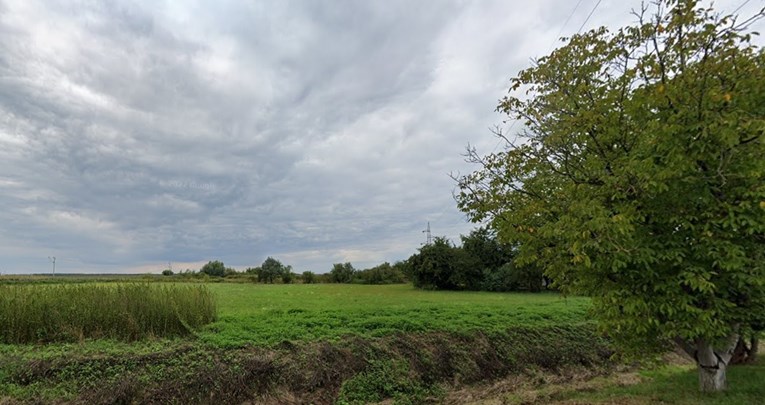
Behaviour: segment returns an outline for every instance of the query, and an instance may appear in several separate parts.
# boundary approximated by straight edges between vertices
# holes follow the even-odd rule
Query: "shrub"
[[[77,341],[87,338],[108,338],[131,341],[153,336],[169,337],[189,334],[193,329],[216,320],[216,306],[212,293],[202,285],[161,285],[142,283],[115,284],[95,284],[13,285],[0,285],[0,342],[10,344],[61,341]]]
[[[345,264],[337,263],[333,264],[333,267],[329,274],[330,281],[334,283],[348,283],[352,282],[354,275],[356,271],[350,262],[343,263]]]
[[[290,266],[286,266],[281,273],[281,277],[282,283],[286,284],[290,284],[293,282],[294,278],[294,273],[292,273],[292,267]]]
[[[304,271],[302,274],[302,280],[304,284],[311,284],[316,283],[316,276],[313,272],[309,271]]]
[[[484,277],[482,285],[482,290],[488,291],[503,292],[514,291],[518,290],[519,285],[518,278],[515,273],[515,266],[511,263],[506,263],[506,264],[496,269],[488,268],[484,269]]]
[[[173,271],[169,269],[166,269],[162,271],[162,275],[165,276],[171,276],[175,273]]]
[[[215,260],[217,261],[211,261],[206,264],[200,269],[200,273],[206,274],[210,276],[220,277],[224,277],[225,275],[226,268],[223,262]]]
[[[387,262],[372,268],[356,272],[354,282],[365,284],[390,284],[405,283],[406,279],[401,266],[393,266]]]

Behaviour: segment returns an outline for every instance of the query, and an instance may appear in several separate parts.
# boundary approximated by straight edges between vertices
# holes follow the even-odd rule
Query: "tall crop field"
[[[166,337],[184,335],[205,324],[212,322],[216,319],[216,305],[214,297],[204,285],[161,285],[142,283],[124,283],[118,284],[4,285],[0,285],[0,343],[70,342],[90,338],[107,338],[126,341],[133,341],[148,337]]]

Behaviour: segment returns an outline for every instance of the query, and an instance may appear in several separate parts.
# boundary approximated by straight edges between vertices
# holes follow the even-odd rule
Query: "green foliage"
[[[217,261],[210,261],[206,264],[200,269],[200,273],[205,274],[209,276],[220,277],[225,277],[226,268],[223,262],[215,260]]]
[[[546,288],[546,280],[542,270],[538,267],[533,265],[517,266],[512,262],[508,262],[496,270],[492,270],[488,269],[484,270],[484,277],[481,289],[487,291],[518,291],[539,292]]]
[[[652,404],[656,403],[688,405],[723,405],[760,404],[765,396],[765,361],[750,365],[731,367],[728,371],[728,378],[732,383],[730,389],[724,392],[712,394],[699,392],[698,387],[698,375],[692,368],[686,365],[667,365],[654,369],[640,372],[641,381],[633,385],[627,385],[617,382],[607,385],[595,390],[572,390],[557,397],[564,402],[593,404],[600,403],[641,403]]]
[[[257,274],[259,282],[268,283],[272,283],[276,280],[280,279],[284,279],[284,274],[290,272],[291,269],[284,265],[279,261],[269,256],[258,269],[260,270]],[[287,277],[291,282],[291,277],[289,274]]]
[[[312,284],[316,282],[317,281],[316,276],[313,272],[309,271],[304,271],[302,274],[302,280],[304,284]]]
[[[353,282],[363,284],[398,284],[407,282],[406,277],[402,271],[400,266],[396,267],[387,262],[386,262],[374,267],[356,272],[354,276]]]
[[[427,387],[420,381],[414,380],[410,377],[408,364],[402,361],[384,360],[371,360],[368,369],[343,383],[337,404],[361,404],[376,403],[388,398],[393,398],[398,403],[421,403],[432,390]]]
[[[409,264],[412,268],[412,279],[415,287],[427,289],[458,290],[464,289],[473,290],[479,289],[481,283],[482,275],[479,260],[461,248],[455,246],[447,239],[443,237],[436,237],[431,244],[421,247],[418,253],[408,259]]]
[[[170,276],[174,275],[174,273],[173,271],[169,269],[166,269],[162,271],[162,275],[165,276]]]
[[[329,274],[330,282],[335,283],[351,283],[356,272],[356,271],[350,262],[343,263],[337,263],[333,264],[333,267]]]
[[[281,279],[283,284],[291,284],[293,281],[295,277],[294,273],[292,271],[292,267],[290,266],[284,266],[281,273]]]
[[[406,285],[313,284],[276,285],[222,283],[207,286],[218,298],[219,320],[196,334],[206,344],[221,347],[239,347],[249,345],[274,346],[286,341],[305,341],[334,340],[347,335],[378,337],[399,333],[438,331],[465,332],[478,330],[489,331],[500,331],[512,326],[540,326],[588,323],[589,299],[573,297],[564,299],[553,293],[538,294],[449,291],[422,291]]]
[[[484,277],[481,289],[487,291],[503,292],[512,291],[520,290],[520,284],[517,275],[517,268],[511,263],[506,263],[506,264],[496,269],[484,269]]]
[[[469,254],[475,257],[480,262],[479,267],[485,271],[494,271],[512,261],[512,250],[509,246],[501,244],[493,230],[487,227],[479,227],[466,236],[461,235],[462,244],[462,248]]]
[[[0,343],[28,343],[62,341],[78,341],[88,338],[108,338],[132,341],[148,337],[184,335],[216,319],[216,306],[214,297],[204,285],[184,285],[116,283],[107,285],[99,284],[21,285],[0,285]]]
[[[676,338],[691,342],[716,342],[739,328],[762,320],[765,289],[765,52],[749,44],[750,34],[730,17],[719,17],[711,10],[701,9],[695,1],[665,1],[651,20],[641,16],[637,25],[617,30],[597,29],[568,39],[567,44],[513,78],[512,94],[503,99],[497,109],[527,126],[518,143],[487,157],[471,156],[483,168],[459,180],[458,205],[475,221],[489,221],[502,240],[518,246],[516,265],[543,264],[547,272],[564,291],[593,295],[594,311],[609,334],[619,339],[625,347],[643,350]]]

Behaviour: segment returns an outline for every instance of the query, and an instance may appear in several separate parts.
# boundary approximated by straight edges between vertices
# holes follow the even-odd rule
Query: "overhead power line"
[[[556,41],[560,38],[563,32],[563,31],[574,14],[577,11],[583,0],[579,0],[568,16],[565,20],[560,29],[558,33],[548,48],[547,54],[548,53],[549,54]]]
[[[742,4],[737,7],[731,14],[735,14],[734,15],[747,4],[751,1],[749,0],[745,0]]]
[[[600,4],[602,0],[598,0],[597,2],[585,20],[582,24],[577,32],[578,35],[587,23],[596,10]]]

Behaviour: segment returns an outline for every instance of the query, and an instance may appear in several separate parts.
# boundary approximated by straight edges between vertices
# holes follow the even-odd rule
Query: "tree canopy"
[[[280,261],[269,256],[260,266],[260,271],[258,274],[258,282],[271,283],[278,279],[281,278],[286,282],[291,282],[291,267],[283,265]]]
[[[356,272],[355,268],[354,268],[350,262],[344,263],[335,263],[329,274],[329,278],[331,282],[336,283],[351,283]]]
[[[216,260],[214,261],[210,261],[203,266],[200,270],[200,272],[206,274],[210,276],[223,277],[225,273],[226,268],[223,262]]]
[[[602,28],[568,38],[565,45],[539,60],[512,80],[510,94],[501,100],[497,110],[526,125],[519,134],[496,133],[507,141],[506,149],[483,157],[470,148],[468,157],[481,168],[458,179],[457,205],[475,222],[488,222],[502,241],[518,246],[514,264],[539,264],[563,291],[590,295],[604,330],[629,349],[644,350],[677,341],[698,360],[702,390],[719,390],[725,387],[725,368],[737,336],[762,323],[765,302],[765,53],[751,43],[750,25],[764,13],[745,20],[734,16],[721,16],[691,0],[656,2],[654,11],[637,10],[638,23],[612,32]]]

